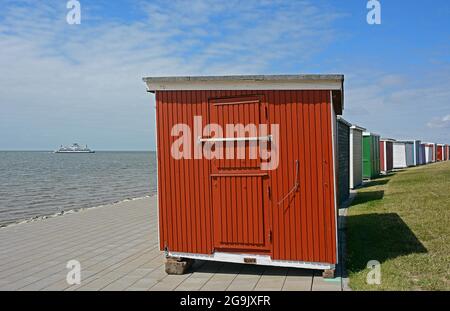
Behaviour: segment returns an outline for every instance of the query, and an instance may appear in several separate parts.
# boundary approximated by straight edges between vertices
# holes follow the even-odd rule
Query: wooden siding
[[[362,174],[362,131],[357,129],[351,129],[350,135],[351,139],[350,144],[351,151],[350,156],[350,187],[353,189],[361,185],[363,181]]]
[[[349,197],[350,181],[350,132],[350,127],[343,122],[338,121],[338,179],[338,196],[340,205],[346,201]]]
[[[380,159],[379,140],[379,136],[375,135],[370,135],[368,136],[363,136],[363,177],[369,179],[374,178],[378,176],[380,172]]]
[[[336,228],[336,214],[334,184],[332,133],[332,124],[335,120],[331,105],[330,91],[156,91],[158,158],[158,193],[160,233],[160,248],[176,252],[210,254],[218,247],[217,242],[241,244],[242,252],[253,249],[253,252],[269,253],[273,259],[329,263],[337,263]],[[209,107],[214,100],[239,96],[261,96],[263,105],[268,105],[267,120],[268,124],[280,124],[280,138],[277,147],[279,151],[279,165],[275,170],[267,171],[267,184],[251,178],[222,179],[217,181],[225,191],[218,197],[228,201],[224,206],[230,206],[229,214],[220,215],[221,220],[231,225],[226,233],[217,234],[214,218],[218,216],[216,207],[219,203],[213,200],[212,161],[204,159],[174,159],[171,155],[171,145],[178,137],[171,137],[171,128],[178,123],[185,123],[192,127],[194,116],[203,116],[203,127],[209,122]],[[246,207],[242,199],[243,192],[234,197],[226,193],[232,183],[236,190],[246,183],[257,190],[257,195],[269,208],[265,215],[250,217],[244,212]],[[258,222],[260,216],[268,220],[267,230],[262,233],[250,220]],[[245,244],[261,245],[265,239],[269,238],[268,250],[256,250]],[[281,201],[295,186],[297,160],[299,187],[286,199]],[[192,136],[191,142],[195,144],[197,138]],[[227,235],[231,232],[235,232],[237,237]]]

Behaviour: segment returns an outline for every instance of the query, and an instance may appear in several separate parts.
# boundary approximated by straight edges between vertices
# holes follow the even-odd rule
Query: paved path
[[[318,271],[221,263],[214,262],[196,261],[191,272],[182,276],[167,275],[164,270],[164,257],[158,246],[156,196],[87,210],[80,212],[0,229],[0,290],[219,290],[342,290],[342,279],[324,280]],[[81,264],[81,285],[67,285],[66,276],[69,271],[66,267],[68,260],[77,259]]]

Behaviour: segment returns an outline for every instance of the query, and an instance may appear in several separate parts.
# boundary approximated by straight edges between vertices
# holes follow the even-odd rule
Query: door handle
[[[203,138],[199,136],[198,139],[198,143],[202,143],[227,142],[232,142],[253,141],[266,141],[271,142],[272,140],[272,135],[267,135],[269,136],[246,137],[228,137],[208,138]]]

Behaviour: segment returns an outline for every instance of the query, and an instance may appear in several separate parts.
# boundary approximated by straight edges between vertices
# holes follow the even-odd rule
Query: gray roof
[[[367,129],[358,125],[354,124],[352,124],[351,129],[355,129],[363,132],[367,130]]]
[[[143,78],[149,92],[154,92],[160,90],[179,90],[183,91],[194,90],[267,90],[337,90],[342,91],[341,97],[343,97],[343,86],[344,76],[337,74],[329,74],[325,75],[319,74],[305,74],[303,75],[241,75],[219,76],[191,76],[149,77]]]
[[[341,116],[339,116],[341,115],[337,116],[338,121],[339,121],[348,126],[348,127],[352,127],[352,124],[346,120]]]
[[[363,132],[363,136],[375,136],[382,137],[378,134],[373,132]]]
[[[217,76],[177,76],[155,77],[144,77],[143,80],[147,86],[147,91],[153,93],[157,91],[184,91],[201,90],[205,91],[210,90],[285,90],[326,90],[339,91],[340,95],[337,101],[340,107],[340,112],[337,114],[341,114],[344,106],[344,75],[340,74],[302,74],[300,75],[239,75]]]
[[[172,82],[195,81],[235,81],[239,80],[244,81],[250,80],[251,81],[319,81],[323,80],[344,81],[344,75],[340,74],[302,74],[300,75],[238,75],[216,76],[177,76],[155,77],[145,77],[142,79],[146,82]]]

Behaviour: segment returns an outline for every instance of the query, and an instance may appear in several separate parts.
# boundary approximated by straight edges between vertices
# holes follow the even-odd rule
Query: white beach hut
[[[412,142],[408,141],[397,141],[393,143],[393,168],[396,169],[404,168],[415,165],[414,164],[414,145]]]
[[[433,160],[433,149],[432,145],[424,143],[425,144],[422,144],[424,148],[425,152],[425,164],[431,163]]]
[[[414,153],[415,155],[414,144],[411,142],[405,142],[406,152],[406,162],[408,167],[413,166],[414,166]]]
[[[421,153],[421,141],[419,140],[403,140],[399,142],[403,142],[406,144],[406,148],[409,149],[412,147],[412,161],[408,162],[408,166],[415,166],[423,164],[423,157]]]
[[[425,147],[425,159],[426,163],[431,163],[436,161],[436,143],[426,142],[424,143],[423,143]]]
[[[366,129],[356,125],[352,125],[350,128],[350,188],[353,189],[361,185],[363,180],[362,171],[363,160],[362,159],[362,134]]]

